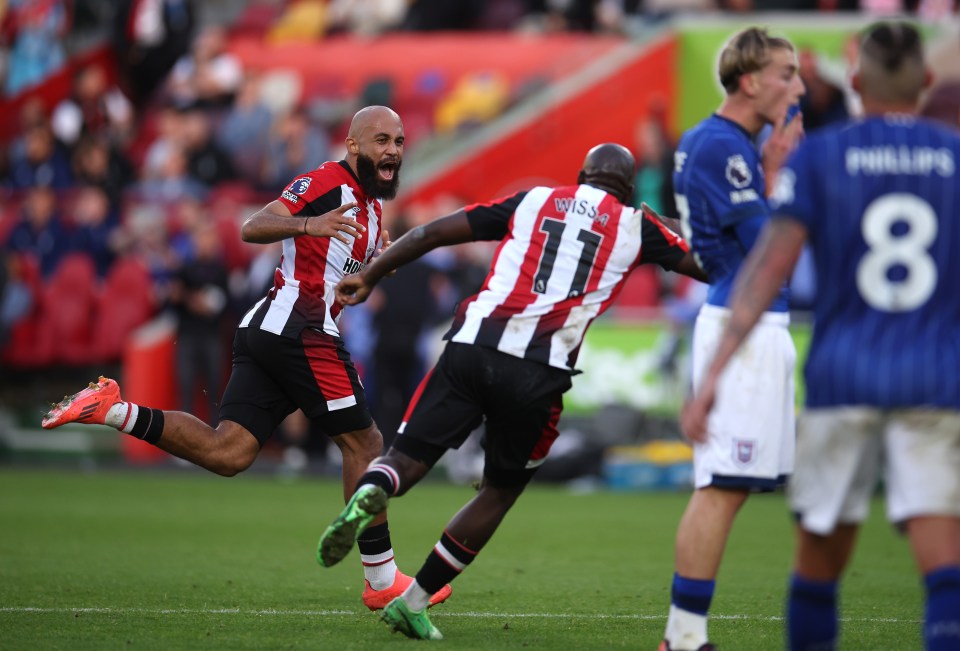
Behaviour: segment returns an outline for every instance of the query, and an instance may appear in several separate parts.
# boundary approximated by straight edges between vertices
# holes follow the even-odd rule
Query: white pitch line
[[[230,614],[260,616],[359,616],[369,611],[331,610],[228,609],[164,609],[97,607],[56,607],[0,606],[0,613],[49,614],[73,613],[114,614],[141,614],[168,615],[172,614],[207,615]],[[436,614],[475,618],[546,619],[616,620],[666,620],[666,614],[649,615],[639,614],[607,614],[597,613],[583,614],[561,613],[530,613],[458,612],[445,609]],[[709,617],[716,620],[766,621],[773,622],[783,621],[783,616],[767,616],[736,614],[732,615],[716,614]],[[920,624],[922,620],[890,618],[865,618],[850,617],[839,619],[843,622]]]

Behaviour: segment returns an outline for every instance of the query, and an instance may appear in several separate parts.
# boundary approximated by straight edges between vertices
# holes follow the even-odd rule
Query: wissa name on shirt
[[[955,166],[953,154],[949,149],[920,146],[880,146],[864,148],[851,147],[846,150],[845,163],[848,175],[873,175],[894,174],[929,175],[936,174],[942,177],[954,176]]]

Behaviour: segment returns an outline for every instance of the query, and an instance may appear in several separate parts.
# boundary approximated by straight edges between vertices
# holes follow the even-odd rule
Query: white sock
[[[429,601],[432,595],[425,591],[415,579],[403,594],[402,596],[412,611],[417,612],[422,611],[429,606]]]
[[[139,409],[136,404],[125,402],[118,402],[109,409],[105,417],[105,424],[126,433],[130,433],[137,419]]]
[[[361,559],[363,566],[365,579],[369,582],[372,589],[377,590],[382,590],[388,588],[393,585],[398,569],[394,557],[394,551],[391,549],[386,552],[375,555],[367,555],[361,554]]]
[[[697,650],[704,644],[708,642],[707,635],[707,617],[681,609],[671,603],[665,636],[670,645],[671,651]]]

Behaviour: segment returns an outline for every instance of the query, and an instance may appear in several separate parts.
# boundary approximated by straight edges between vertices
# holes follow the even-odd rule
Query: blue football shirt
[[[780,174],[770,203],[777,215],[798,220],[806,226],[819,282],[814,309],[814,333],[805,369],[807,404],[812,407],[859,405],[887,408],[922,406],[960,409],[960,184],[956,177],[960,140],[957,134],[939,125],[904,115],[870,118],[822,130],[801,143]]]
[[[727,306],[736,274],[770,213],[765,196],[765,181],[758,150],[750,133],[734,122],[714,114],[684,134],[675,153],[674,183],[676,203],[683,227],[683,234],[698,262],[708,276],[710,285],[706,302],[712,305]],[[786,286],[771,307],[771,311],[786,311],[789,305]]]

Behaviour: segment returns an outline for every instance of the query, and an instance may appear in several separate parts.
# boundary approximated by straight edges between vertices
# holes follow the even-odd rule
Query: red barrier
[[[170,319],[158,319],[141,328],[130,339],[123,354],[123,396],[125,400],[159,409],[170,410],[178,408],[175,379],[175,358],[174,354],[175,324]],[[127,461],[139,464],[153,463],[168,458],[167,454],[154,446],[124,434],[121,440],[121,449]]]

